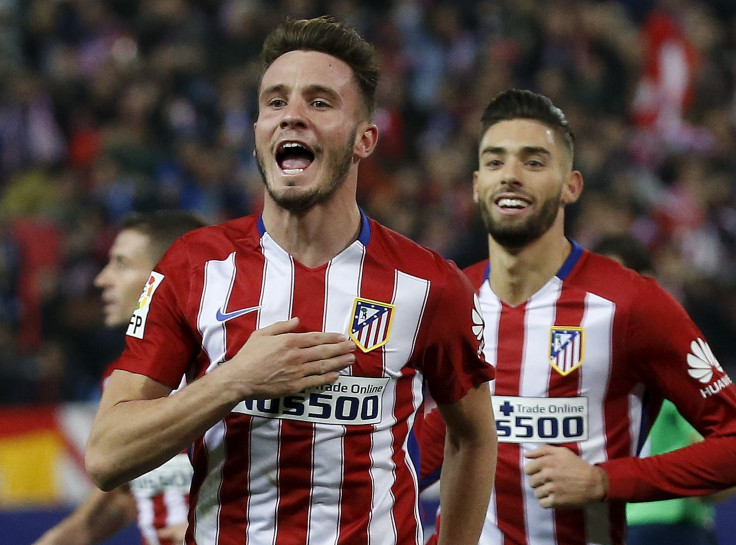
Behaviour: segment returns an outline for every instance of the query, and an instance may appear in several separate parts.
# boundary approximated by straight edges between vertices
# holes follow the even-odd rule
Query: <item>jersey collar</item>
[[[366,247],[371,238],[371,229],[369,220],[361,208],[360,210],[359,208],[361,217],[361,226],[358,241]],[[267,233],[262,217],[262,213],[258,216],[257,227],[260,237],[263,237]]]
[[[572,243],[572,251],[556,274],[557,277],[564,281],[577,263],[582,255],[583,249],[578,243],[571,239],[567,239]],[[484,275],[484,281],[488,281],[490,270],[490,261],[486,267]]]

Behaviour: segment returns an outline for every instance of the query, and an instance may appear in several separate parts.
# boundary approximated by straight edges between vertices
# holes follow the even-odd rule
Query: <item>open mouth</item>
[[[530,203],[526,200],[521,198],[515,197],[502,197],[496,200],[496,205],[504,209],[522,209],[527,207]]]
[[[308,168],[313,162],[315,157],[314,153],[309,147],[302,143],[293,141],[287,141],[281,143],[278,147],[275,155],[276,161],[280,169],[286,174],[299,174]]]

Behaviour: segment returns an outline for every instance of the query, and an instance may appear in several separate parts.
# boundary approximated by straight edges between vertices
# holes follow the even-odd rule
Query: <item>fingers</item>
[[[341,368],[354,362],[356,345],[350,340],[342,340],[344,341],[328,344],[321,344],[299,349],[303,359],[306,364],[315,364],[309,366],[311,373],[304,374],[320,374]]]
[[[524,453],[524,456],[529,459],[534,459],[539,458],[543,456],[552,454],[556,448],[549,445],[543,445],[535,449]]]
[[[254,332],[253,335],[277,335],[292,332],[299,326],[299,317],[294,317],[285,321],[279,321]]]
[[[287,336],[286,342],[297,348],[305,348],[322,345],[339,343],[347,341],[348,337],[343,333],[315,331],[303,332],[296,332],[300,322],[299,317],[295,317],[288,320],[276,322],[254,332],[252,336],[272,336],[283,335]]]

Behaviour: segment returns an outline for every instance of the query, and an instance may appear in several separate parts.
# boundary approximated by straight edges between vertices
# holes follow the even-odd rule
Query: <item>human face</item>
[[[94,285],[102,290],[101,296],[103,304],[104,322],[107,327],[118,327],[128,323],[138,302],[142,290],[155,264],[149,255],[150,237],[132,229],[125,229],[118,234],[111,248],[108,262],[94,280]]]
[[[526,119],[515,119],[497,123],[491,126],[482,137],[479,149],[479,168],[474,174],[473,193],[487,231],[496,242],[508,248],[521,248],[538,239],[552,228],[556,223],[562,228],[560,210],[563,205],[576,200],[580,189],[577,185],[579,174],[571,172],[569,152],[559,140],[552,129],[539,122]]]
[[[367,157],[376,145],[376,127],[365,120],[357,82],[349,66],[341,60],[321,52],[299,50],[287,53],[276,59],[263,75],[259,95],[259,115],[255,124],[256,160],[269,196],[280,207],[293,212],[303,212],[327,200],[350,180],[357,178],[357,166],[359,159]]]

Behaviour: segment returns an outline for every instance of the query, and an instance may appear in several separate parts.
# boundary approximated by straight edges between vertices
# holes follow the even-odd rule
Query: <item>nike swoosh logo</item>
[[[221,323],[232,319],[255,311],[261,308],[260,306],[255,306],[253,307],[245,308],[227,313],[223,313],[222,308],[218,309],[216,315],[216,320]]]

